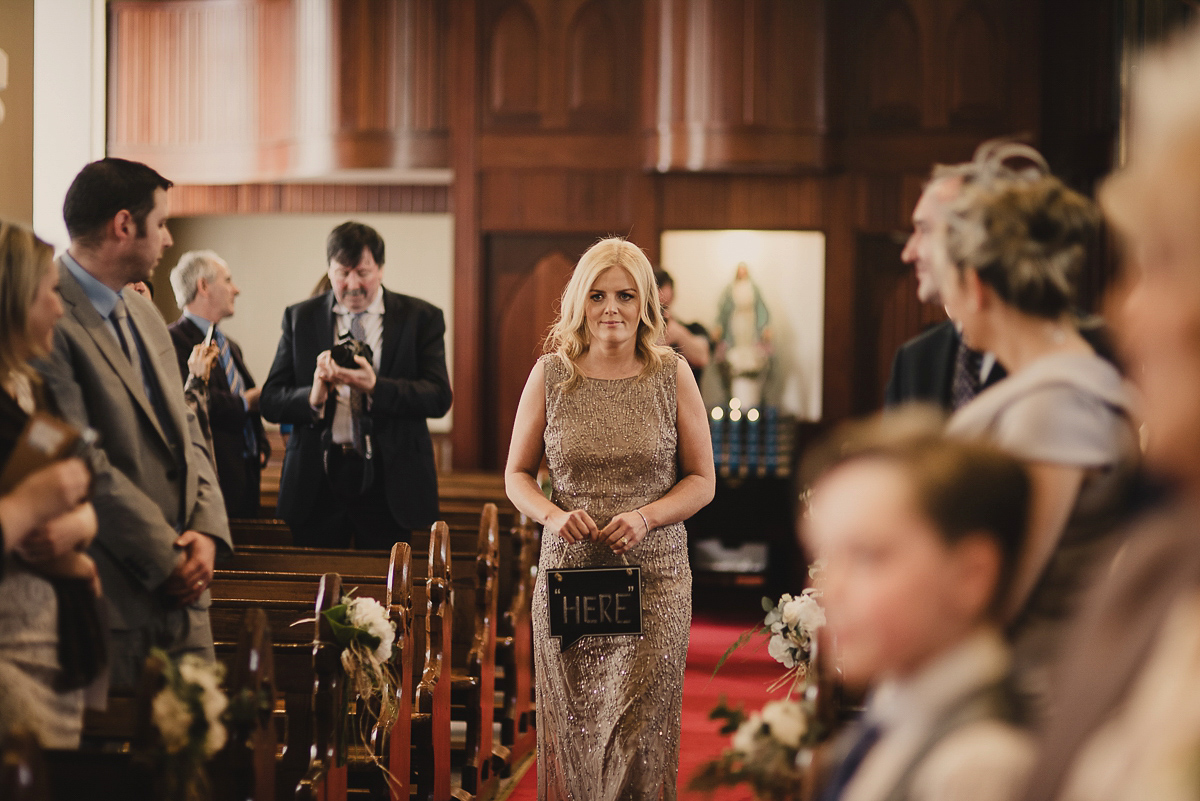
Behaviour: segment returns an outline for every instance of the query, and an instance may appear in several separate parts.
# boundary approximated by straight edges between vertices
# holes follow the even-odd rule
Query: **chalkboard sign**
[[[622,635],[640,635],[642,631],[641,584],[640,565],[609,568],[575,568],[550,570],[548,576],[548,597],[550,637],[560,639],[560,651],[565,651],[582,637]]]

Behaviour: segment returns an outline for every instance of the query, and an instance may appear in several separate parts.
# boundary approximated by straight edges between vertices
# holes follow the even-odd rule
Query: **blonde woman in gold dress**
[[[545,532],[533,605],[538,716],[538,798],[603,801],[676,798],[683,680],[691,617],[691,580],[683,522],[711,500],[716,482],[705,407],[688,363],[660,343],[664,326],[650,263],[640,249],[619,237],[596,242],[581,258],[563,294],[560,314],[547,340],[547,352],[532,369],[518,408],[506,471],[507,493],[518,509],[543,524]],[[643,635],[582,638],[563,653],[549,635],[546,578],[552,569],[626,565],[641,565]],[[549,465],[553,493],[547,500],[535,478],[544,455]]]

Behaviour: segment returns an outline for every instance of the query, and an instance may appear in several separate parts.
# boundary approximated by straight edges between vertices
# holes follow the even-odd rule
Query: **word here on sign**
[[[586,637],[642,634],[641,579],[640,565],[607,568],[567,568],[550,570],[548,577],[548,604],[550,637],[560,639],[560,651],[565,651],[581,638]]]

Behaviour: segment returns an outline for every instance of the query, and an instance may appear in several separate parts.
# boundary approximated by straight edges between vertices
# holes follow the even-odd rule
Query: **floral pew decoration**
[[[378,741],[371,733],[390,729],[396,722],[400,708],[397,693],[403,691],[403,680],[392,664],[396,627],[384,606],[371,597],[357,597],[347,594],[342,597],[341,603],[322,612],[338,645],[342,647],[340,660],[347,679],[346,705],[339,733],[342,745],[338,752],[344,765],[353,703],[358,726],[358,741],[366,745],[366,757],[382,771],[389,784],[400,786],[399,781],[368,744]]]
[[[150,702],[150,716],[157,738],[150,749],[149,761],[155,766],[160,798],[198,801],[211,797],[211,792],[206,765],[230,742],[231,732],[235,742],[252,728],[256,716],[271,704],[266,692],[244,689],[230,698],[222,688],[225,666],[188,653],[175,661],[162,649],[152,649],[148,663],[161,675],[162,685]]]
[[[831,733],[818,706],[819,686],[817,651],[819,629],[825,625],[825,614],[820,602],[820,590],[810,587],[797,595],[783,594],[777,602],[765,597],[761,601],[766,614],[762,624],[742,634],[718,661],[714,675],[733,652],[757,638],[766,640],[767,652],[786,669],[783,675],[768,686],[768,692],[786,691],[783,699],[770,701],[760,710],[747,714],[741,707],[732,708],[722,699],[709,717],[723,722],[719,733],[732,735],[730,745],[719,757],[702,765],[689,782],[689,789],[712,792],[721,787],[748,785],[761,801],[788,801],[801,798],[815,747]],[[809,570],[814,579],[819,572],[819,565]]]

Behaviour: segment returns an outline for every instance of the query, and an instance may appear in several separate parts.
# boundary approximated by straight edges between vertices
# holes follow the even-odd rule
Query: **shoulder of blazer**
[[[395,292],[384,288],[384,297],[385,311],[405,315],[427,318],[438,314],[442,314],[442,310],[434,304],[419,298]]]
[[[332,292],[328,292],[322,295],[304,300],[288,307],[285,311],[285,319],[290,319],[295,325],[302,322],[306,323],[311,320],[318,319],[321,314],[328,314],[332,313],[333,299]]]
[[[173,337],[185,341],[191,345],[198,344],[203,341],[204,336],[196,325],[186,317],[181,315],[178,319],[171,323],[167,326]]]
[[[929,327],[903,344],[900,348],[912,351],[927,352],[941,348],[950,347],[957,347],[959,335],[952,321],[946,320]]]

